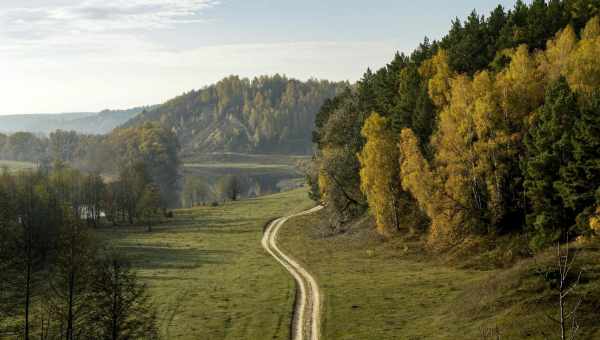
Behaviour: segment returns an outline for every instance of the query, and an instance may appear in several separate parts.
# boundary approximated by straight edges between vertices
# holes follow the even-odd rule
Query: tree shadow
[[[116,248],[123,252],[132,263],[135,268],[142,270],[169,269],[195,269],[207,265],[216,265],[230,263],[229,259],[237,254],[235,251],[217,250],[193,249],[183,249],[146,245],[127,245]]]

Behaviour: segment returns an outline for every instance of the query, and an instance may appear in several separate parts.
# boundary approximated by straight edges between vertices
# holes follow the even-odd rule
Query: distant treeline
[[[118,129],[107,135],[82,135],[75,132],[58,130],[53,132],[47,137],[25,132],[19,132],[8,135],[0,134],[0,159],[34,162],[41,167],[48,167],[57,162],[63,163],[88,173],[102,174],[114,177],[126,170],[141,164],[144,168],[144,173],[159,188],[164,206],[174,206],[178,205],[179,161],[179,145],[175,136],[170,130],[163,128],[156,124],[148,123],[136,128]]]
[[[313,198],[325,201],[340,226],[369,210],[374,217],[380,233],[390,236],[398,232],[428,233],[430,247],[443,250],[474,236],[494,236],[509,233],[525,235],[534,250],[553,242],[592,234],[599,224],[600,204],[600,47],[600,0],[535,0],[529,6],[520,1],[508,12],[499,6],[486,17],[473,12],[466,21],[454,21],[449,33],[440,41],[425,40],[411,55],[398,54],[390,64],[374,73],[368,70],[355,88],[327,101],[317,116],[314,140],[319,149],[311,180]]]
[[[311,80],[304,82],[277,75],[257,77],[251,80],[234,76],[226,78],[211,86],[179,96],[153,109],[145,111],[125,124],[129,127],[142,125],[146,122],[157,122],[176,133],[182,148],[184,156],[191,156],[198,153],[229,151],[255,153],[285,153],[308,154],[312,152],[311,132],[314,127],[315,116],[324,101],[335,96],[348,87],[349,83]]]

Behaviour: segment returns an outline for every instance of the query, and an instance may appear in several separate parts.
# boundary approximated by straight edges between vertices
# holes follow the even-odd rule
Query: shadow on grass
[[[148,246],[121,246],[117,247],[129,256],[128,257],[135,267],[142,270],[165,269],[195,269],[205,265],[214,265],[230,263],[229,259],[237,254],[235,251],[191,249],[181,249],[164,247]]]

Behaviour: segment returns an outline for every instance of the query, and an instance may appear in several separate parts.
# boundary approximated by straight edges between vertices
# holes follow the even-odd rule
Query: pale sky
[[[486,14],[499,3],[510,9],[516,1],[502,0],[409,1],[396,0],[181,0],[0,0],[0,114],[68,112],[93,112],[108,108],[115,109],[160,103],[184,92],[211,84],[230,74],[246,77],[278,73],[301,79],[312,78],[357,81],[368,67],[376,69],[390,61],[396,51],[409,52],[426,36],[436,39],[446,33],[454,17],[464,18],[473,9]]]

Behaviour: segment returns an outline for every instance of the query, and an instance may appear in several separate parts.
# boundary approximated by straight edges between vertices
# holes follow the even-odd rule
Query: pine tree
[[[525,182],[524,180],[525,191],[531,210],[527,217],[527,222],[533,235],[532,246],[538,247],[554,241],[565,236],[573,222],[573,210],[564,206],[563,200],[556,188],[556,184],[560,180],[559,171],[571,161],[572,153],[570,141],[574,119],[577,115],[577,100],[576,96],[569,87],[565,79],[561,78],[547,89],[545,103],[529,132],[525,142],[527,149],[527,159],[524,164]]]
[[[95,338],[116,340],[127,339],[158,339],[158,334],[156,320],[156,312],[150,302],[146,287],[140,283],[128,262],[124,260],[117,254],[110,254],[96,260],[91,285],[90,294],[91,308],[89,326]]]
[[[600,90],[596,90],[590,99],[589,103],[584,103],[579,116],[575,123],[571,137],[568,143],[572,151],[572,160],[560,169],[560,179],[555,185],[565,206],[578,214],[577,223],[581,232],[586,231],[590,216],[594,213],[595,204],[600,204]]]

